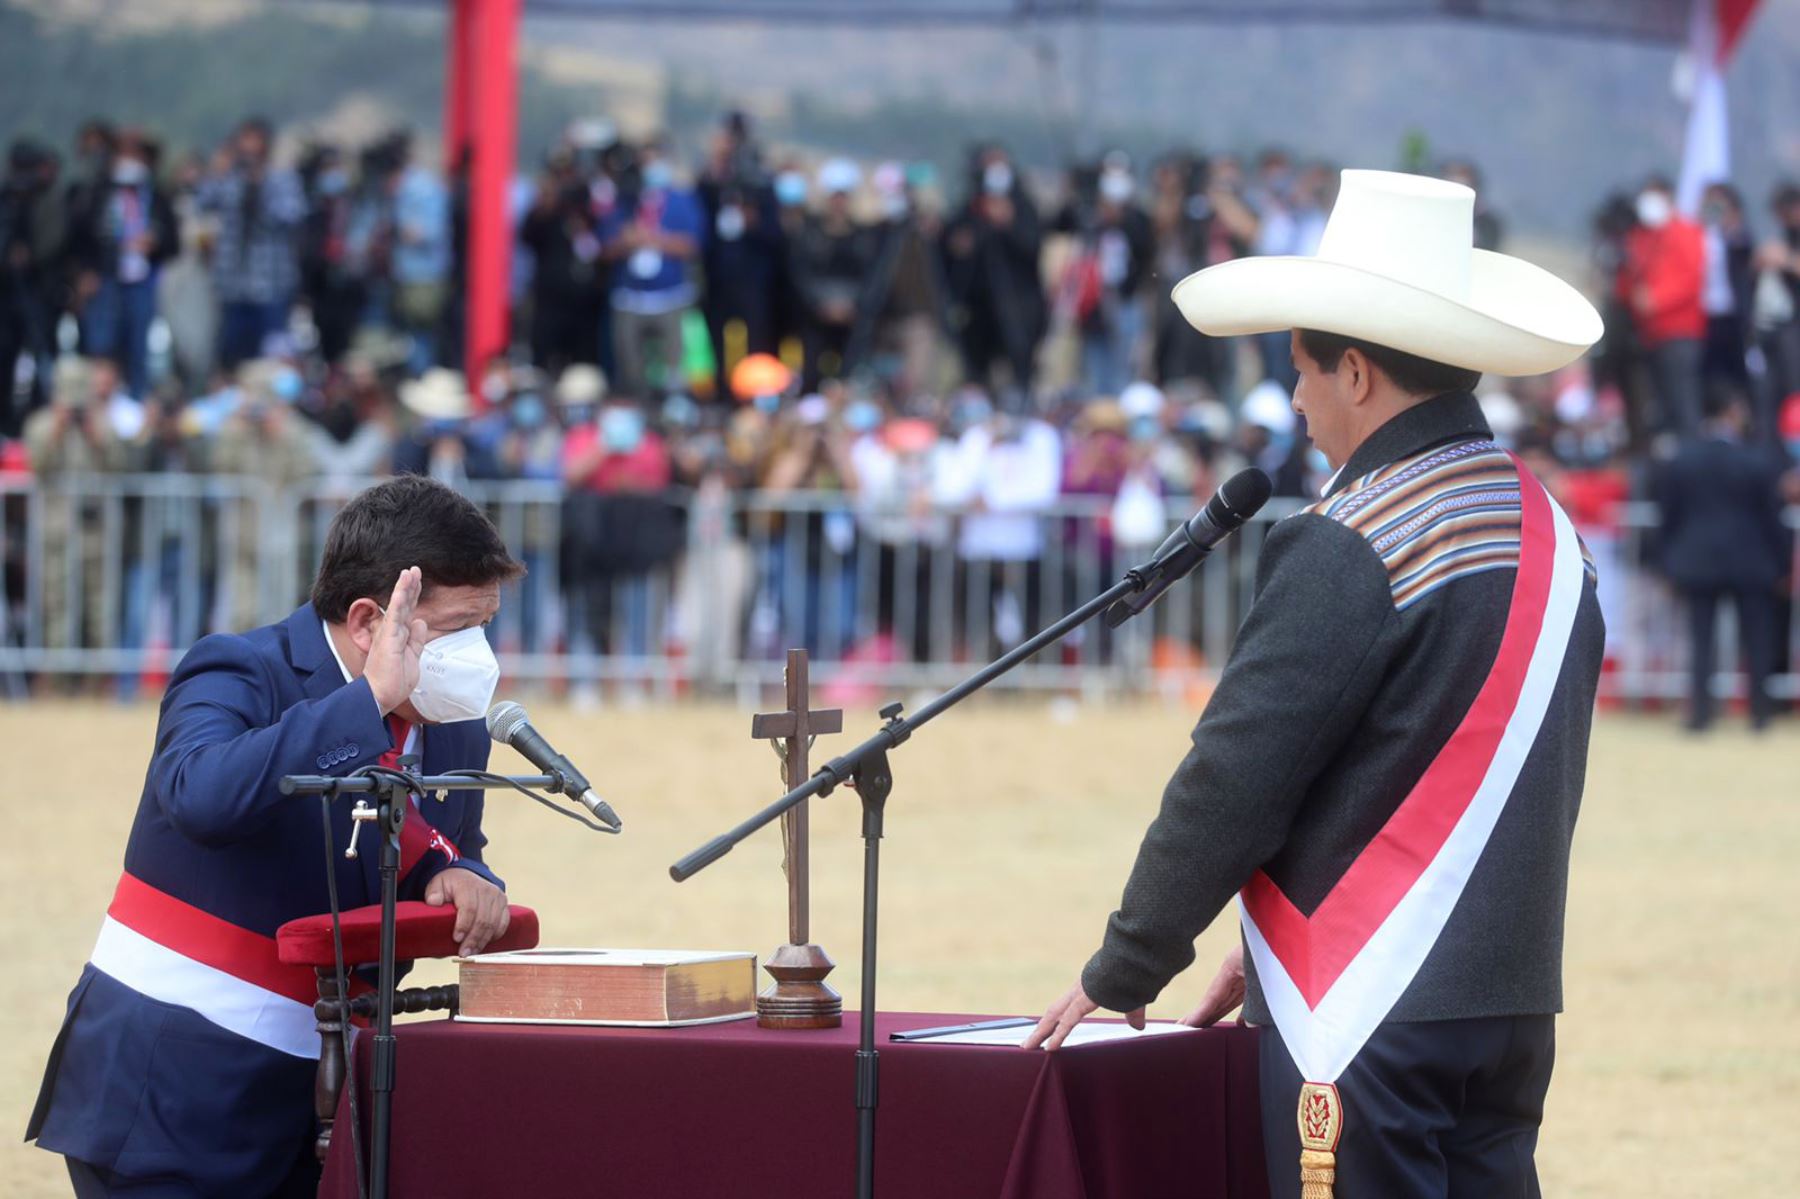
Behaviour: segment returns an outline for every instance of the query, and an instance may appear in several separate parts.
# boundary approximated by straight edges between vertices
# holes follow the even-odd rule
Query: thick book
[[[742,1019],[755,1014],[756,954],[739,952],[596,949],[535,949],[475,956],[460,962],[458,1020],[477,1022],[564,1024],[645,1027],[676,1027]]]

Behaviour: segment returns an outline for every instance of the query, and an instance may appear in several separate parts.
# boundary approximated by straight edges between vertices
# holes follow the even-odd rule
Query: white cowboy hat
[[[1174,288],[1173,299],[1191,325],[1212,336],[1240,335],[1303,328],[1359,339],[1465,369],[1512,376],[1548,373],[1580,357],[1604,332],[1599,313],[1573,286],[1525,260],[1473,248],[1474,191],[1463,185],[1419,176],[1368,170],[1344,170],[1340,193],[1314,257],[1254,257],[1221,263],[1188,276]]]
[[[605,375],[596,365],[577,363],[566,366],[558,378],[555,388],[555,399],[560,406],[594,406],[602,402],[608,394],[608,383]]]
[[[473,402],[460,372],[444,368],[428,369],[419,379],[402,382],[398,395],[403,406],[427,420],[459,420],[468,418],[473,412]]]

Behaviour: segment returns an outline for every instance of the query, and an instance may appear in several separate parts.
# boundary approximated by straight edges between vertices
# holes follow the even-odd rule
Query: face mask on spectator
[[[650,190],[666,190],[673,181],[672,170],[668,164],[660,160],[653,160],[643,165],[642,174],[644,186]]]
[[[460,437],[463,430],[463,421],[455,419],[428,420],[422,427],[425,439],[433,441],[448,438]]]
[[[781,172],[774,181],[774,189],[778,201],[782,206],[793,207],[803,204],[807,198],[808,184],[805,176],[797,172]]]
[[[143,182],[148,177],[148,169],[143,162],[133,159],[120,159],[113,165],[112,176],[115,183],[127,186],[132,186]]]
[[[781,398],[778,394],[758,395],[753,400],[754,407],[764,413],[772,415],[778,411],[781,405]]]
[[[611,453],[628,453],[633,451],[641,444],[645,430],[645,419],[642,413],[634,409],[613,407],[603,411],[600,422],[601,441]]]
[[[300,398],[303,388],[303,381],[298,371],[291,368],[285,368],[275,373],[271,382],[272,389],[277,398],[286,403],[292,403]]]
[[[854,432],[863,433],[872,431],[881,425],[882,413],[879,405],[867,400],[859,400],[848,405],[844,413],[844,424]]]
[[[318,185],[319,192],[323,195],[333,197],[341,195],[347,191],[349,181],[347,172],[340,168],[333,168],[325,171],[319,176]]]
[[[986,166],[983,172],[982,181],[984,191],[990,195],[1005,195],[1010,193],[1014,178],[1012,168],[1006,162],[994,162]]]
[[[595,406],[588,404],[566,404],[562,406],[565,423],[570,427],[577,427],[588,423],[593,419],[595,412]]]
[[[1145,442],[1156,440],[1160,432],[1160,424],[1157,418],[1153,416],[1140,416],[1132,419],[1129,425],[1129,435],[1132,441]]]
[[[1135,185],[1130,175],[1122,171],[1109,170],[1102,173],[1099,183],[1099,191],[1102,198],[1110,203],[1123,204],[1131,200],[1135,192]]]
[[[716,231],[721,240],[728,241],[738,240],[744,234],[746,223],[742,208],[736,205],[727,205],[720,208],[716,220]]]
[[[1658,228],[1666,224],[1673,215],[1673,206],[1668,196],[1658,191],[1646,191],[1637,198],[1635,206],[1639,221],[1648,228]]]
[[[985,423],[991,418],[993,411],[992,404],[984,397],[977,396],[959,400],[953,412],[952,424],[957,431],[961,432]]]
[[[547,414],[547,409],[542,399],[535,394],[527,393],[514,398],[509,408],[510,418],[516,427],[527,430],[535,430],[544,424]]]

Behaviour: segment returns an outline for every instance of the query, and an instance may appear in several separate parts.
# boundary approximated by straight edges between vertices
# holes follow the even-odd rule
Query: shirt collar
[[[1400,459],[1439,445],[1478,438],[1491,438],[1492,434],[1475,396],[1467,391],[1440,395],[1413,405],[1393,417],[1363,441],[1328,483],[1324,495],[1329,496],[1347,487],[1352,481]]]
[[[328,623],[321,620],[321,626],[324,633],[326,644],[344,677],[345,683],[354,682],[353,676],[338,651],[333,640]]]

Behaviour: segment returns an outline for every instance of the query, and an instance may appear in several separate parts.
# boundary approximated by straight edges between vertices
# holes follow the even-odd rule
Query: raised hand
[[[428,628],[424,621],[413,616],[422,591],[422,573],[416,565],[401,572],[382,618],[375,628],[363,674],[384,717],[407,700],[418,683],[421,652],[427,640]]]

